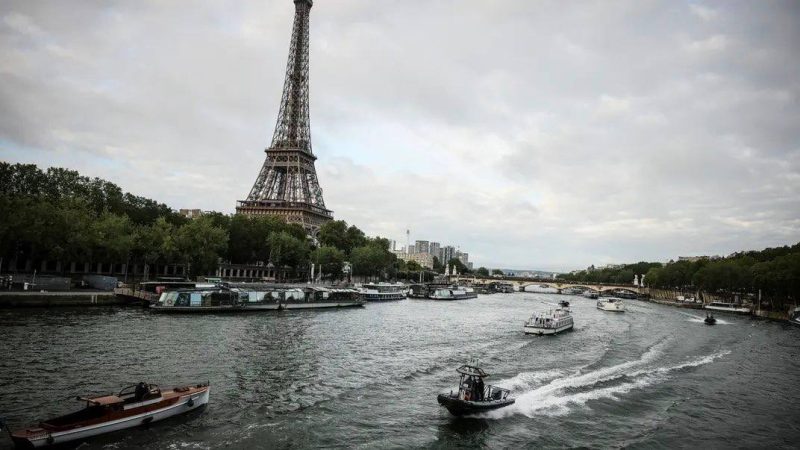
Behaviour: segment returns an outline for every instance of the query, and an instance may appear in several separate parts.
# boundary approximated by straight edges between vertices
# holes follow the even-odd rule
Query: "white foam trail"
[[[552,415],[562,415],[570,412],[570,406],[584,406],[589,400],[604,399],[617,399],[619,395],[663,381],[674,371],[708,364],[730,353],[726,350],[668,367],[644,368],[631,372],[628,369],[647,365],[662,353],[659,347],[653,347],[638,359],[581,374],[580,373],[562,378],[555,379],[549,383],[519,395],[514,405],[482,415],[482,417],[497,419],[516,414],[520,414],[530,417],[541,414]],[[612,386],[594,389],[582,392],[564,394],[564,390],[570,388],[589,388],[598,383],[617,379],[625,377],[631,380]],[[523,373],[512,379],[525,380]],[[525,376],[538,375],[534,373]]]

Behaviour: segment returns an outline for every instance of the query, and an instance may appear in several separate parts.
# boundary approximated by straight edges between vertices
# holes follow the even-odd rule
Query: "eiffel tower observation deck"
[[[246,200],[239,200],[236,209],[237,213],[253,216],[276,215],[284,218],[288,223],[300,223],[311,235],[315,235],[321,225],[332,218],[332,211],[326,208],[314,165],[316,158],[313,153],[311,143],[309,109],[309,46],[309,16],[313,0],[294,0],[295,12],[290,48],[283,91],[277,120],[271,144],[266,150],[266,159]]]

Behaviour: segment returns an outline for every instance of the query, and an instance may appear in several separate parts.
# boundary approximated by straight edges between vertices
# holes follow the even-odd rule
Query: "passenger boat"
[[[712,325],[716,324],[716,319],[711,315],[707,314],[706,318],[704,319],[704,323],[708,325]]]
[[[712,302],[704,306],[705,309],[717,311],[730,312],[740,314],[749,314],[751,311],[749,307],[745,307],[740,304],[724,302]]]
[[[549,335],[553,335],[573,328],[574,322],[569,310],[560,308],[543,313],[535,313],[524,325],[523,330],[526,334]]]
[[[597,303],[597,308],[606,311],[621,312],[625,312],[624,304],[622,300],[614,298],[608,298],[610,299],[599,300]]]
[[[408,287],[403,284],[378,283],[376,284],[364,284],[360,290],[361,297],[368,302],[378,302],[385,301],[402,300],[407,297]]]
[[[459,300],[477,298],[477,294],[472,288],[466,287],[454,287],[439,288],[435,289],[433,293],[429,295],[429,298],[435,300]]]
[[[448,409],[451,414],[458,416],[480,413],[504,407],[514,403],[515,399],[508,397],[510,390],[490,385],[484,385],[483,379],[490,375],[478,367],[471,365],[463,365],[456,370],[460,375],[459,389],[457,393],[441,394],[437,396],[438,403]]]
[[[597,299],[599,296],[599,294],[595,292],[592,291],[588,291],[584,293],[583,296],[590,299]]]
[[[183,289],[164,292],[156,303],[149,307],[155,312],[189,313],[204,312],[248,312],[291,309],[331,308],[363,306],[364,302],[361,298],[359,292],[353,289],[333,289],[314,287],[256,286],[250,289],[219,286],[212,289]]]
[[[102,434],[152,423],[202,407],[208,403],[210,387],[207,383],[164,390],[153,384],[140,383],[125,388],[116,395],[89,398],[77,397],[78,400],[86,402],[85,408],[76,412],[44,421],[35,426],[12,432],[11,437],[17,448],[35,448],[81,440]]]

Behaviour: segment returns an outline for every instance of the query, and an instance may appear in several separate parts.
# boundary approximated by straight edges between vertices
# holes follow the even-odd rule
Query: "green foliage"
[[[458,258],[452,258],[448,263],[450,266],[452,272],[452,268],[456,268],[458,272],[458,274],[467,274],[471,272],[468,267],[461,262]]]
[[[433,256],[433,270],[437,273],[442,274],[444,273],[446,268],[445,267],[441,262],[437,256]]]
[[[322,278],[335,279],[340,279],[343,275],[342,270],[345,260],[345,256],[344,252],[334,247],[329,246],[325,246],[314,250],[311,254],[311,260],[316,266],[318,271],[322,274]]]
[[[190,274],[195,275],[208,273],[217,267],[219,256],[227,249],[228,237],[227,231],[214,225],[212,219],[201,216],[193,220],[178,229],[174,239],[176,249],[181,259],[190,265]]]
[[[504,276],[505,274],[502,270],[498,269],[493,269],[491,273],[493,274],[491,275]]]
[[[490,274],[489,270],[487,268],[483,267],[478,267],[480,268],[476,269],[475,274],[479,276],[488,277]]]
[[[355,226],[350,226],[344,221],[338,220],[327,222],[321,226],[317,237],[321,245],[333,247],[342,251],[349,256],[354,248],[367,245],[369,240],[361,230]],[[388,240],[385,241],[387,251],[389,246]]]

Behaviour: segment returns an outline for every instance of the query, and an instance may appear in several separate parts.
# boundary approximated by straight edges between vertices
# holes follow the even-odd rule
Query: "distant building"
[[[441,251],[441,247],[440,243],[436,242],[430,242],[429,249],[429,253],[439,259],[440,262],[442,262],[441,255],[440,257]]]
[[[430,253],[430,248],[429,241],[419,240],[418,239],[415,243],[415,252],[413,253]]]
[[[457,252],[456,257],[466,266],[470,265],[469,264],[469,254],[465,252],[459,252],[461,251]]]
[[[441,253],[440,260],[445,266],[451,259],[455,258],[456,250],[453,246],[446,246],[441,248],[440,255]]]
[[[705,256],[680,256],[678,257],[678,261],[682,261],[695,262],[697,261],[711,259],[709,258],[711,257],[703,255]]]
[[[179,209],[179,214],[187,218],[192,219],[199,217],[204,213],[199,209]]]
[[[430,269],[433,268],[433,255],[426,253],[415,253],[411,254],[405,253],[395,253],[399,259],[407,262],[410,261],[414,261],[421,265],[422,267]]]

